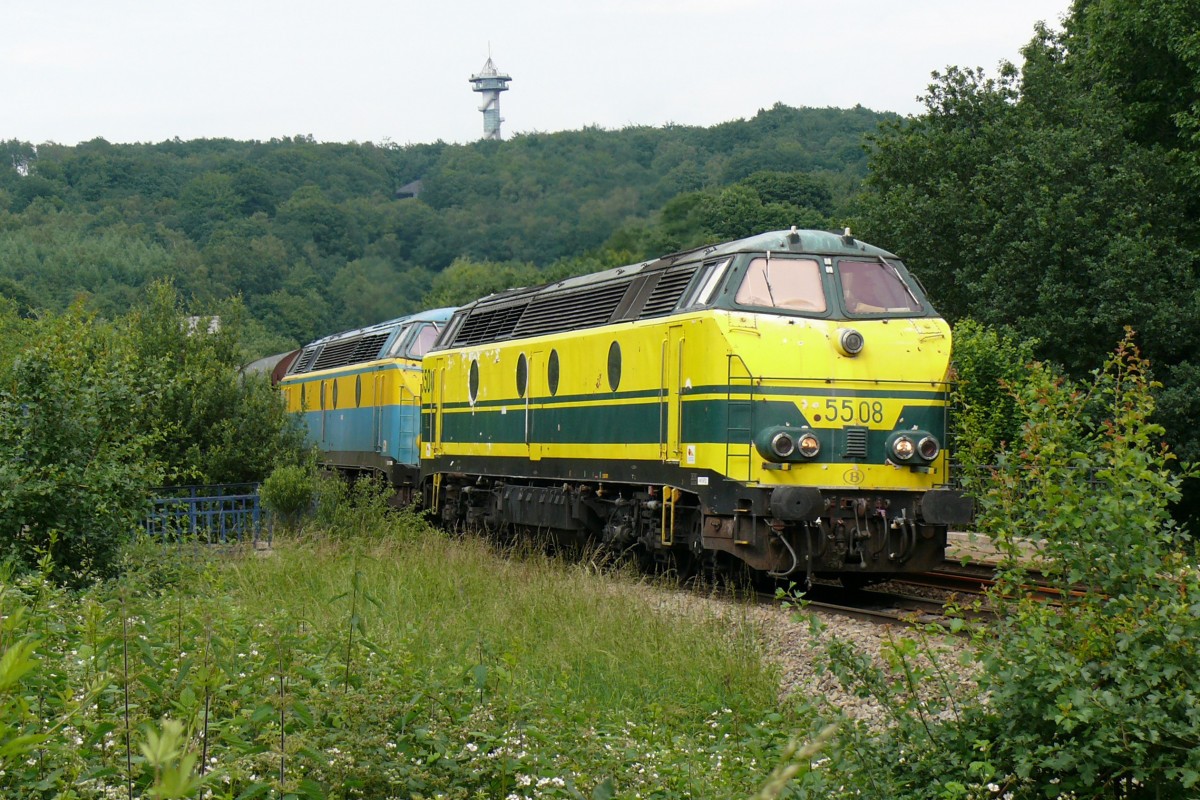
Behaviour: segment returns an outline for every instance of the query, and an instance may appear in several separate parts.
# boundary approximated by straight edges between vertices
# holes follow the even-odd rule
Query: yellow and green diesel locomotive
[[[774,576],[845,576],[848,582],[934,568],[942,559],[949,525],[969,521],[970,503],[948,486],[946,437],[951,334],[897,256],[844,235],[796,229],[773,232],[538,287],[492,295],[457,310],[423,361],[421,466],[425,503],[447,522],[551,532],[631,549],[676,562],[716,567],[739,562]]]

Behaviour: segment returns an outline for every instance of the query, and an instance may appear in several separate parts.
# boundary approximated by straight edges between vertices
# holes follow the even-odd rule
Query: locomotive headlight
[[[891,453],[898,459],[905,462],[909,461],[913,456],[916,451],[916,447],[912,439],[906,435],[900,435],[891,441]]]
[[[939,455],[941,451],[941,445],[936,437],[925,431],[914,429],[910,431],[898,431],[891,434],[888,438],[886,444],[886,452],[895,463],[908,465],[914,467],[922,467],[934,461]]]
[[[816,455],[820,448],[820,443],[815,433],[806,428],[796,428],[785,424],[761,429],[753,439],[754,446],[764,460],[778,464],[799,461]]]
[[[780,431],[771,438],[770,445],[772,452],[781,459],[785,459],[795,453],[796,445],[795,441],[789,433],[785,431]]]
[[[865,341],[861,333],[854,329],[847,328],[839,331],[837,339],[837,348],[842,354],[853,357],[859,354],[863,349]]]

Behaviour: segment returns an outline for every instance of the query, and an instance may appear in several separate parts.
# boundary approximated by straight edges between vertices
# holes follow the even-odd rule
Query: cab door
[[[372,391],[370,400],[372,407],[372,440],[375,452],[381,454],[384,450],[385,433],[383,428],[384,410],[384,371],[378,370],[372,377]]]
[[[444,367],[439,361],[423,372],[423,395],[427,404],[424,416],[423,434],[424,440],[425,457],[433,457],[443,454],[443,425]]]
[[[683,386],[682,374],[685,340],[683,325],[670,325],[662,342],[661,376],[660,385],[660,456],[665,462],[678,463],[681,458],[681,397]]]
[[[330,442],[328,432],[328,424],[327,381],[323,380],[319,382],[321,430],[321,442],[322,450],[328,451],[330,448]]]

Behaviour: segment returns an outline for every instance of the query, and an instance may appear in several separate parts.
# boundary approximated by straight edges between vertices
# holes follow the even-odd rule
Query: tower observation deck
[[[508,89],[508,83],[512,79],[507,75],[499,72],[489,56],[481,71],[471,76],[470,81],[473,85],[473,91],[482,93],[482,104],[479,110],[484,114],[484,139],[501,140],[500,126],[503,121],[499,109],[499,94]]]

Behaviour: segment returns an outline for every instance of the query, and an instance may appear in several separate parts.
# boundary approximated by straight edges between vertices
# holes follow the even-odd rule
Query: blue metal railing
[[[258,484],[228,484],[224,485],[189,486],[157,489],[158,496],[151,499],[151,509],[144,524],[147,534],[166,543],[192,542],[209,544],[258,543],[263,540],[263,517],[258,492]],[[272,536],[267,532],[265,542],[269,544]]]

